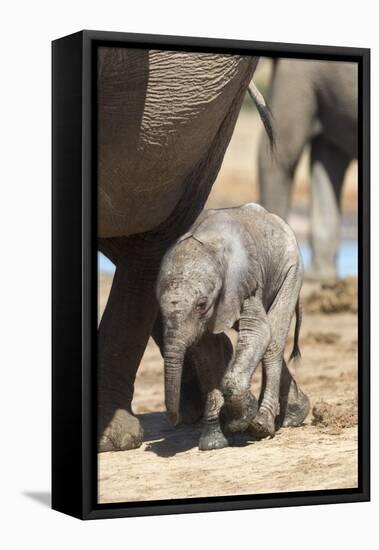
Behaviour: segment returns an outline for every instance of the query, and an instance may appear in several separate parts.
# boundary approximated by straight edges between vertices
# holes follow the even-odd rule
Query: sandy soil
[[[145,430],[144,444],[138,450],[99,454],[99,503],[207,496],[249,494],[356,487],[357,483],[357,430],[356,421],[357,353],[357,338],[356,315],[348,311],[340,313],[309,313],[305,310],[301,342],[303,361],[297,369],[296,377],[304,391],[309,395],[314,409],[302,427],[281,429],[272,440],[252,441],[244,436],[237,436],[235,446],[217,451],[201,452],[197,447],[201,425],[171,428],[165,419],[163,391],[163,363],[158,350],[153,341],[149,342],[137,376],[133,407]],[[101,275],[99,291],[101,315],[110,288],[111,276]],[[306,310],[308,297],[322,290],[316,285],[306,285],[302,291]],[[256,394],[259,383],[259,372],[252,389]],[[309,302],[315,311],[314,300]]]

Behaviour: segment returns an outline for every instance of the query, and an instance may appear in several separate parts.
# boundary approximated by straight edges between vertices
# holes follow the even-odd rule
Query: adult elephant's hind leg
[[[156,317],[158,308],[154,293],[155,272],[149,265],[139,261],[137,265],[132,259],[127,265],[120,262],[116,270],[109,299],[99,327],[98,346],[98,437],[99,451],[115,451],[136,448],[142,444],[143,432],[138,419],[132,414],[131,404],[133,396],[135,377]]]

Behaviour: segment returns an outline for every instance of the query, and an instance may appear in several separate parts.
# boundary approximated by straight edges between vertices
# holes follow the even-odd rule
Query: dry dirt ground
[[[272,440],[255,441],[239,436],[232,447],[216,451],[200,452],[197,447],[201,424],[171,428],[166,420],[164,410],[163,362],[155,344],[150,339],[137,376],[133,409],[141,420],[145,433],[144,442],[139,449],[123,452],[99,454],[99,502],[103,503],[193,497],[199,497],[357,487],[357,420],[356,399],[357,377],[357,329],[355,307],[347,308],[342,296],[343,310],[337,313],[317,313],[317,299],[320,294],[320,310],[323,309],[325,291],[317,285],[305,285],[303,291],[305,309],[301,341],[303,360],[296,373],[297,380],[311,399],[313,409],[303,426],[296,428],[281,428]],[[99,284],[99,315],[103,312],[112,277],[101,274]],[[253,392],[258,392],[259,373],[253,385]],[[347,286],[355,286],[354,279]],[[307,307],[315,313],[307,313]]]

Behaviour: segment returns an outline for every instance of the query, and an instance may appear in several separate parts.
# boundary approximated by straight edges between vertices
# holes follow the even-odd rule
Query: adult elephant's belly
[[[153,230],[169,218],[184,195],[198,192],[199,187],[212,185],[222,161],[224,153],[231,136],[245,91],[256,67],[257,58],[199,53],[169,52],[100,47],[98,63],[98,231],[100,237],[126,236]]]

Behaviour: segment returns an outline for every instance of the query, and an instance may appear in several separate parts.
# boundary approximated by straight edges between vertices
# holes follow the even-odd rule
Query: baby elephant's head
[[[239,317],[243,301],[252,289],[251,264],[247,250],[242,241],[241,231],[232,226],[210,224],[212,228],[202,227],[195,233],[184,235],[166,254],[163,260],[157,285],[157,296],[160,306],[163,324],[164,337],[165,387],[166,406],[170,422],[175,425],[178,421],[178,416],[182,368],[186,350],[197,342],[206,331],[217,333],[232,327]]]
[[[208,327],[212,319],[222,285],[223,280],[222,273],[222,266],[217,256],[210,247],[203,244],[195,238],[190,237],[175,245],[166,255],[162,263],[157,286],[157,293],[165,330],[165,337],[169,333],[174,335],[175,339],[181,341],[188,347],[197,341]]]
[[[167,412],[170,420],[173,425],[177,424],[180,393],[181,374],[185,353],[188,348],[199,340],[206,330],[212,331],[215,311],[217,306],[223,281],[222,272],[222,267],[216,255],[209,248],[191,236],[175,245],[165,256],[162,263],[157,285],[157,296],[162,317],[164,334],[165,388]]]

